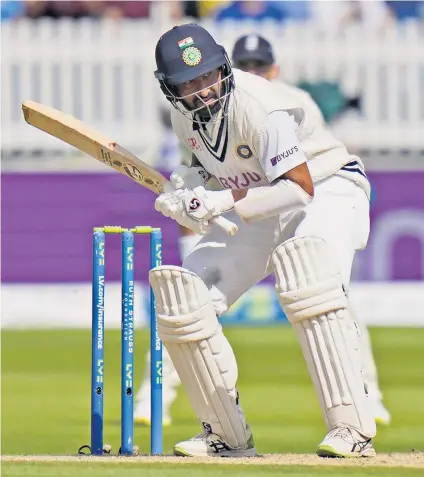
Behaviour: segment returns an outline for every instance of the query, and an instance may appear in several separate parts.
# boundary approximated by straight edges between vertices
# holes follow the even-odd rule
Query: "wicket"
[[[139,226],[129,229],[116,226],[94,227],[93,234],[92,316],[92,356],[91,379],[91,446],[83,446],[78,450],[81,454],[83,448],[89,448],[92,455],[101,455],[109,452],[103,442],[104,413],[103,409],[104,393],[104,325],[105,303],[105,242],[106,234],[121,234],[121,284],[122,288],[121,329],[121,444],[119,455],[134,455],[134,424],[133,418],[134,396],[134,269],[134,234],[150,235],[150,269],[161,265],[162,249],[162,234],[161,229],[148,226]],[[162,454],[162,345],[157,331],[153,290],[150,287],[150,340],[151,362],[151,421],[150,454],[155,455]]]

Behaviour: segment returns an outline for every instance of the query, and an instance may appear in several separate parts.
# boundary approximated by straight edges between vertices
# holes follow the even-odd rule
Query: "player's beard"
[[[214,93],[206,98],[197,98],[194,102],[194,109],[200,108],[203,104],[205,106],[200,109],[195,113],[198,115],[202,122],[206,122],[210,120],[214,115],[218,113],[222,106],[221,102],[215,93]],[[211,105],[206,104],[206,101],[211,100],[211,99],[216,101]]]
[[[212,90],[210,95],[206,98],[197,97],[194,101],[194,109],[200,108],[203,104],[205,106],[197,111],[196,110],[196,115],[198,115],[201,122],[207,122],[221,110],[225,104],[226,99],[225,96],[227,89],[227,80],[225,79],[219,83],[219,92],[217,93]],[[216,100],[213,104],[209,106],[205,102],[211,99]]]
[[[216,91],[210,87],[210,93],[207,98],[203,98],[199,95],[200,91],[190,94],[192,95],[179,96],[176,86],[174,91],[165,83],[164,88],[169,92],[166,96],[177,110],[194,123],[206,123],[219,118],[219,114],[222,109],[224,115],[228,113],[229,96],[234,88],[234,83],[231,71],[224,79],[219,79],[215,84],[219,85]],[[205,103],[205,101],[213,99],[213,103],[209,105]]]

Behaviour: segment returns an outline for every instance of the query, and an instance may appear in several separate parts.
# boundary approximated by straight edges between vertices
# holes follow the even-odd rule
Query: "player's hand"
[[[234,200],[230,189],[219,191],[207,191],[204,187],[200,186],[192,190],[193,191],[188,190],[184,197],[184,203],[186,211],[189,216],[198,220],[209,220],[233,209],[234,205]]]
[[[218,216],[234,207],[234,201],[232,195],[231,190],[219,191],[207,191],[201,186],[193,190],[185,188],[162,194],[155,200],[155,209],[160,212],[165,216],[176,220],[179,224],[192,230],[192,231],[201,235],[208,233],[211,219]]]
[[[200,186],[204,186],[211,176],[204,168],[200,166],[196,166],[190,167],[183,165],[179,165],[171,174],[169,183],[165,187],[165,192],[172,192],[170,191],[184,188],[193,189]]]
[[[161,194],[155,201],[155,209],[160,212],[166,217],[170,217],[183,226],[190,229],[194,232],[200,235],[204,235],[208,232],[209,226],[209,222],[206,220],[198,220],[188,215],[185,204],[186,204],[185,198],[188,194],[191,200],[193,193],[190,189],[183,188]]]

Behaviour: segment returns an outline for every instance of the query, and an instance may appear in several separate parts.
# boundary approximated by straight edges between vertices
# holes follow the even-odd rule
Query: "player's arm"
[[[312,200],[314,193],[314,186],[306,162],[306,157],[301,148],[296,132],[296,124],[292,116],[284,111],[275,111],[269,115],[257,134],[255,150],[270,185],[242,191],[233,191],[236,212],[247,222],[261,220],[284,213],[296,210],[304,207]]]

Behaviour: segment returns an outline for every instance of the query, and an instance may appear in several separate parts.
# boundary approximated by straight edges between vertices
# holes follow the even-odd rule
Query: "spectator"
[[[216,21],[221,21],[229,19],[238,20],[248,20],[248,19],[256,21],[271,20],[278,22],[283,22],[286,17],[283,11],[272,2],[264,1],[250,1],[240,0],[233,2],[227,7],[219,11],[216,16]]]
[[[66,17],[76,19],[84,17],[89,17],[96,18],[103,15],[103,2],[91,1],[61,1],[31,0],[26,2],[26,16],[33,19],[37,19],[42,17],[46,17],[56,19]]]
[[[358,22],[366,30],[376,32],[380,32],[386,28],[391,22],[389,10],[385,1],[379,0],[368,1],[366,0],[358,0],[360,1],[351,2],[351,14],[354,22]]]
[[[424,5],[422,1],[407,1],[385,1],[388,7],[390,12],[393,16],[396,21],[402,21],[412,19],[419,19],[424,17]]]
[[[25,13],[28,18],[35,19],[42,17],[44,13],[46,10],[47,3],[46,1],[38,0],[26,0],[25,3]]]
[[[201,1],[196,1],[198,12],[200,18],[210,17],[216,15],[217,12],[228,6],[231,2],[228,0],[199,0]]]
[[[192,18],[197,19],[213,16],[217,10],[219,10],[228,5],[230,2],[226,0],[190,0],[192,1],[187,1],[177,2],[182,4],[183,16]]]
[[[145,18],[150,16],[151,1],[129,1],[107,0],[109,1],[98,2],[97,3],[103,3],[104,13],[105,16],[111,18]]]
[[[25,7],[23,1],[13,0],[1,0],[1,21],[14,20],[23,17],[25,13]]]
[[[199,7],[199,2],[194,0],[190,0],[192,1],[185,1],[181,2],[182,4],[182,9],[184,18],[185,17],[189,17],[194,19],[198,19],[200,18]]]
[[[311,9],[313,17],[317,24],[324,32],[338,35],[341,34],[349,27],[355,25],[360,25],[366,30],[376,32],[383,30],[390,22],[390,18],[389,11],[386,4],[383,0],[375,0],[371,1],[363,0],[355,1],[336,1],[338,2],[325,1],[311,2]]]
[[[81,5],[81,17],[99,18],[103,16],[105,8],[104,5],[106,2],[94,0],[82,0]],[[58,3],[64,3],[63,1]]]
[[[300,0],[290,1],[285,1],[275,2],[276,6],[281,9],[287,18],[296,21],[303,21],[311,19],[311,14],[310,1],[306,0]]]

